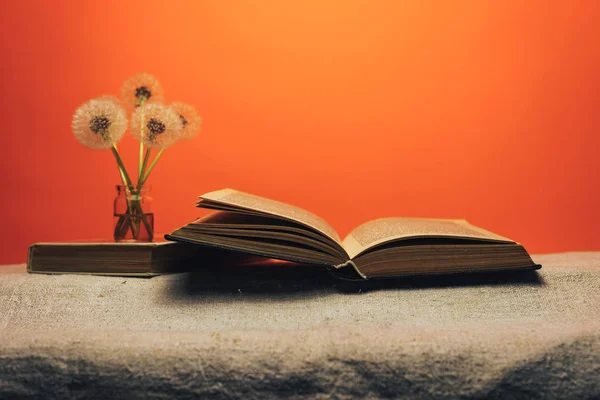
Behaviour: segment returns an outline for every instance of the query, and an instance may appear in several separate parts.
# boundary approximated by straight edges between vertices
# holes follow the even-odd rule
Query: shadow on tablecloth
[[[416,290],[430,288],[466,287],[511,285],[534,286],[544,286],[543,278],[537,272],[532,270],[469,273],[429,276],[418,276],[388,279],[374,279],[362,281],[347,281],[338,279],[330,274],[326,267],[275,260],[228,251],[211,249],[206,256],[193,263],[183,279],[174,282],[169,291],[173,297],[219,297],[223,295],[239,294],[252,295],[257,298],[274,294],[294,296],[295,294],[304,297],[312,295],[317,296],[327,293],[345,293],[350,295],[383,290]]]

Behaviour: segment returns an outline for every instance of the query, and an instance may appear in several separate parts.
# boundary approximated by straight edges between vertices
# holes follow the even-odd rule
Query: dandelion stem
[[[141,191],[143,184],[143,177],[145,173],[145,169],[150,155],[150,148],[147,148],[144,155],[144,147],[143,143],[145,123],[145,118],[144,111],[145,111],[143,107],[146,99],[142,98],[140,102],[140,107],[142,107],[140,117],[140,143],[139,152],[138,175],[136,191],[137,195],[141,197]],[[138,210],[141,215],[142,219],[148,233],[152,235],[151,228],[141,207],[139,200],[136,204]],[[139,232],[140,224],[139,219],[137,219],[136,226]]]
[[[126,187],[127,185],[126,179],[123,171],[119,165],[118,167],[119,171],[123,185]]]
[[[142,179],[144,174],[145,174],[146,167],[149,159],[150,153],[151,152],[150,148],[147,148],[145,153],[142,165],[142,170],[141,168],[142,174],[139,176],[138,181],[138,185],[137,190],[139,191],[142,187],[142,183],[144,183],[140,180]]]
[[[126,183],[127,188],[132,188],[133,186],[124,164],[117,149],[115,145],[111,146],[111,150],[122,173],[125,180],[125,185]]]
[[[142,99],[140,102],[141,111],[140,118],[141,119],[140,124],[140,140],[139,153],[138,174],[138,178],[137,182],[139,183],[143,175],[144,171],[143,163],[144,151],[144,146],[143,142],[144,134],[144,128],[145,122],[144,109],[143,107],[146,99]]]
[[[143,171],[143,165],[142,167],[143,161],[144,147],[143,142],[140,141],[139,149],[139,153],[138,172],[138,183],[141,178]]]
[[[145,182],[148,178],[154,167],[160,158],[163,153],[165,149],[164,146],[157,154],[145,173],[140,184],[139,183],[140,188]]]

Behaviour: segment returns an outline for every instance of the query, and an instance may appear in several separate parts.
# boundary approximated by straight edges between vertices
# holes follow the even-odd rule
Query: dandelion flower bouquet
[[[201,119],[193,107],[183,103],[163,104],[163,89],[154,77],[148,74],[139,74],[129,79],[122,85],[121,100],[113,96],[104,96],[90,100],[79,107],[73,116],[72,125],[73,132],[78,141],[87,147],[96,150],[110,149],[115,158],[122,185],[118,187],[119,195],[115,201],[115,215],[114,237],[115,241],[152,241],[154,234],[153,214],[148,212],[144,194],[146,181],[165,150],[180,139],[191,139],[200,132]],[[132,135],[139,141],[139,162],[135,181],[125,167],[117,146],[129,126]],[[120,208],[118,205],[120,197],[124,199]],[[128,122],[128,109],[132,114]],[[152,151],[156,152],[151,162]]]

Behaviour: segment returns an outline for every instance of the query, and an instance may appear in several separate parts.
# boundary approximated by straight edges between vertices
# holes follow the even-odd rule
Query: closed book
[[[27,269],[31,273],[45,273],[50,274],[71,273],[126,276],[151,276],[179,271],[185,268],[186,263],[198,250],[197,246],[167,241],[140,243],[133,243],[102,241],[74,242],[35,243],[29,247]]]

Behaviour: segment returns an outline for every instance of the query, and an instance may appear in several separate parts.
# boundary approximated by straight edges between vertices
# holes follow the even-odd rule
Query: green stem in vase
[[[114,237],[116,238],[121,237],[122,233],[123,223],[124,225],[125,218],[123,214],[120,214],[117,222],[115,226]],[[119,172],[124,186],[126,186],[125,176],[124,175],[120,168],[119,167]],[[127,209],[128,213],[130,208],[129,203],[127,203]]]
[[[130,198],[130,192],[126,190],[124,194],[127,208],[124,214],[119,215],[119,221],[117,224],[121,222],[120,228],[118,232],[118,238],[125,238],[127,235],[127,231],[130,229],[133,236],[136,239],[139,235],[139,227],[134,223],[133,216],[133,211],[134,209],[132,200]]]
[[[135,199],[134,201],[134,205],[138,215],[140,215],[136,219],[136,224],[138,228],[139,233],[140,218],[143,223],[146,230],[151,237],[153,236],[153,230],[148,221],[146,215],[145,215],[141,205],[141,196],[138,192],[136,201]]]
[[[126,202],[127,210],[125,214],[120,214],[116,225],[114,234],[115,238],[125,237],[127,229],[127,225],[130,225],[133,234],[133,227],[131,221],[127,219],[128,224],[124,224],[126,219],[126,215],[129,215],[131,209],[131,205],[129,201],[126,196]],[[121,178],[123,184],[124,190],[127,186],[125,175],[120,167],[118,167]]]
[[[125,188],[125,194],[127,201],[127,215],[131,215],[132,209],[132,205],[128,198],[127,194],[130,193],[133,188],[133,185],[118,151],[114,143],[111,150],[115,158],[119,168],[120,172]],[[128,220],[131,227],[134,238],[137,238],[139,234],[132,220]]]
[[[136,239],[139,235],[139,226],[136,225],[133,218],[134,212],[134,207],[133,202],[129,199],[129,195],[125,192],[126,203],[127,207],[126,213],[119,216],[119,221],[122,221],[120,227],[118,231],[118,237],[125,238],[129,229],[130,229],[133,236]]]
[[[143,185],[142,178],[144,173],[149,159],[150,153],[150,148],[147,148],[141,164],[141,172],[138,178],[138,183],[136,189],[137,194],[141,196],[142,186]],[[141,208],[141,203],[139,211],[141,214],[142,222],[143,222],[148,232],[152,231],[151,230],[150,226],[147,220],[146,216]],[[140,220],[136,218],[136,226],[139,232]]]

